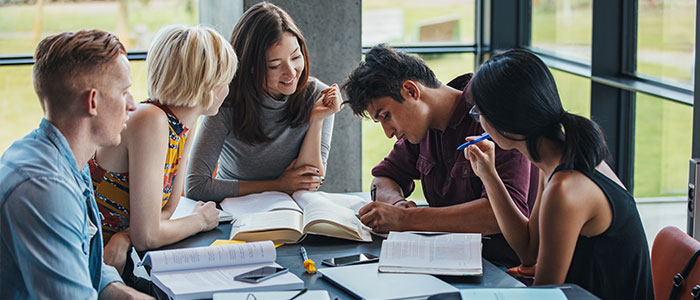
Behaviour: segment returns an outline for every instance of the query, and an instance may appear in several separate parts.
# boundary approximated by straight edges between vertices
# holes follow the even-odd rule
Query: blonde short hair
[[[146,61],[147,67],[147,92],[149,97],[166,105],[189,107],[201,106],[207,108],[212,104],[214,95],[212,90],[218,85],[230,83],[236,73],[238,61],[232,46],[218,33],[214,29],[203,26],[188,27],[183,25],[171,25],[162,28],[157,34],[148,52]]]

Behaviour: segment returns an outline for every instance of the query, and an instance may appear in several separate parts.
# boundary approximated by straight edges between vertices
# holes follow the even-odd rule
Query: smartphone
[[[335,267],[336,266],[342,266],[358,264],[376,262],[379,260],[379,257],[375,255],[367,253],[358,254],[354,255],[325,259],[321,262],[326,265]]]
[[[258,283],[265,280],[288,272],[288,269],[283,267],[272,267],[266,266],[235,276],[234,280],[252,283]]]

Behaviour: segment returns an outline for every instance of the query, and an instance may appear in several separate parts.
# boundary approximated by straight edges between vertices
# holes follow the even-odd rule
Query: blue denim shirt
[[[96,299],[100,291],[111,282],[122,280],[114,268],[103,263],[102,256],[103,246],[99,214],[96,205],[87,164],[78,169],[74,155],[65,138],[57,128],[44,118],[39,127],[23,138],[13,143],[0,159],[0,289],[3,298],[26,299]],[[98,232],[91,239],[89,233],[89,219],[96,225]]]

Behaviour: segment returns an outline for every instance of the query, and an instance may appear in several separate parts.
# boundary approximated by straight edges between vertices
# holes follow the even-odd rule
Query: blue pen
[[[484,132],[480,137],[471,141],[464,143],[457,147],[457,150],[462,150],[469,146],[473,144],[475,144],[484,140],[490,138],[490,136],[488,133]]]

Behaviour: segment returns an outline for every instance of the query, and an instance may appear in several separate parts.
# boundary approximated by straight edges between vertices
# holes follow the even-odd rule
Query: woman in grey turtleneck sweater
[[[199,200],[219,202],[225,198],[267,191],[282,191],[290,194],[298,190],[315,190],[322,184],[331,141],[334,115],[340,108],[343,99],[336,83],[330,87],[309,75],[309,60],[304,38],[292,19],[285,11],[271,3],[262,2],[252,7],[245,12],[234,29],[231,42],[240,60],[238,71],[230,86],[230,92],[216,116],[204,117],[192,151],[186,181],[186,193],[188,197]]]

